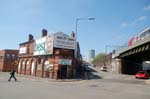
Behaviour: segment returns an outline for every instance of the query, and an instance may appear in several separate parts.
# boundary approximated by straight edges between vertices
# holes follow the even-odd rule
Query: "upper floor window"
[[[7,59],[10,59],[10,54],[6,54]]]
[[[12,59],[16,59],[16,55],[14,54],[12,54]]]

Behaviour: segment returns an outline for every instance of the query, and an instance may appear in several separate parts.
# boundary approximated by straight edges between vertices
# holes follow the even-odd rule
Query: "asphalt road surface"
[[[125,75],[119,75],[98,71],[92,70],[90,78],[90,80],[67,80],[63,81],[59,80],[51,80],[43,78],[40,78],[28,76],[24,76],[16,75],[16,76],[18,80],[16,83],[12,78],[12,82],[8,82],[9,77],[9,73],[0,73],[0,99],[150,99],[150,85],[146,84],[144,80],[135,79],[133,76]]]

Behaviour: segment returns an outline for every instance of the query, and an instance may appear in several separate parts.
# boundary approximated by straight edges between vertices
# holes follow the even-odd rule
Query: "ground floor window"
[[[18,71],[20,74],[21,68],[21,62],[20,60],[18,67]]]
[[[31,67],[31,74],[34,74],[35,69],[35,65],[33,60]]]

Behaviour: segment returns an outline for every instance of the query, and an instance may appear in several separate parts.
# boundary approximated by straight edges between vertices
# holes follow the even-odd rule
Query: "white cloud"
[[[142,21],[146,19],[148,17],[146,16],[142,16],[140,17],[139,17],[137,21]]]
[[[138,18],[129,23],[128,22],[124,22],[121,24],[121,28],[122,27],[135,26],[138,24],[139,24],[139,22],[146,20],[148,16],[142,16]]]
[[[121,24],[121,27],[127,27],[128,25],[128,24],[124,22],[124,23]]]
[[[149,10],[150,12],[150,5],[146,6],[145,5],[144,10]]]
[[[138,26],[136,25],[141,24],[139,23],[147,19],[147,16],[142,16],[136,19],[132,22],[131,23],[130,25],[133,26]]]

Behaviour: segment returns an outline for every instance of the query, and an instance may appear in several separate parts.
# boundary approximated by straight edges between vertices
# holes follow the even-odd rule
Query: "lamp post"
[[[95,18],[77,18],[76,21],[76,30],[75,35],[76,33],[75,38],[76,36],[76,42],[77,40],[77,34],[78,30],[77,32],[78,24],[78,22],[81,20],[95,20]]]
[[[81,20],[95,20],[95,18],[77,18],[76,21],[76,26],[75,39],[76,43],[75,41],[75,58],[77,58],[77,35],[78,29],[77,31],[78,27],[78,22]]]

